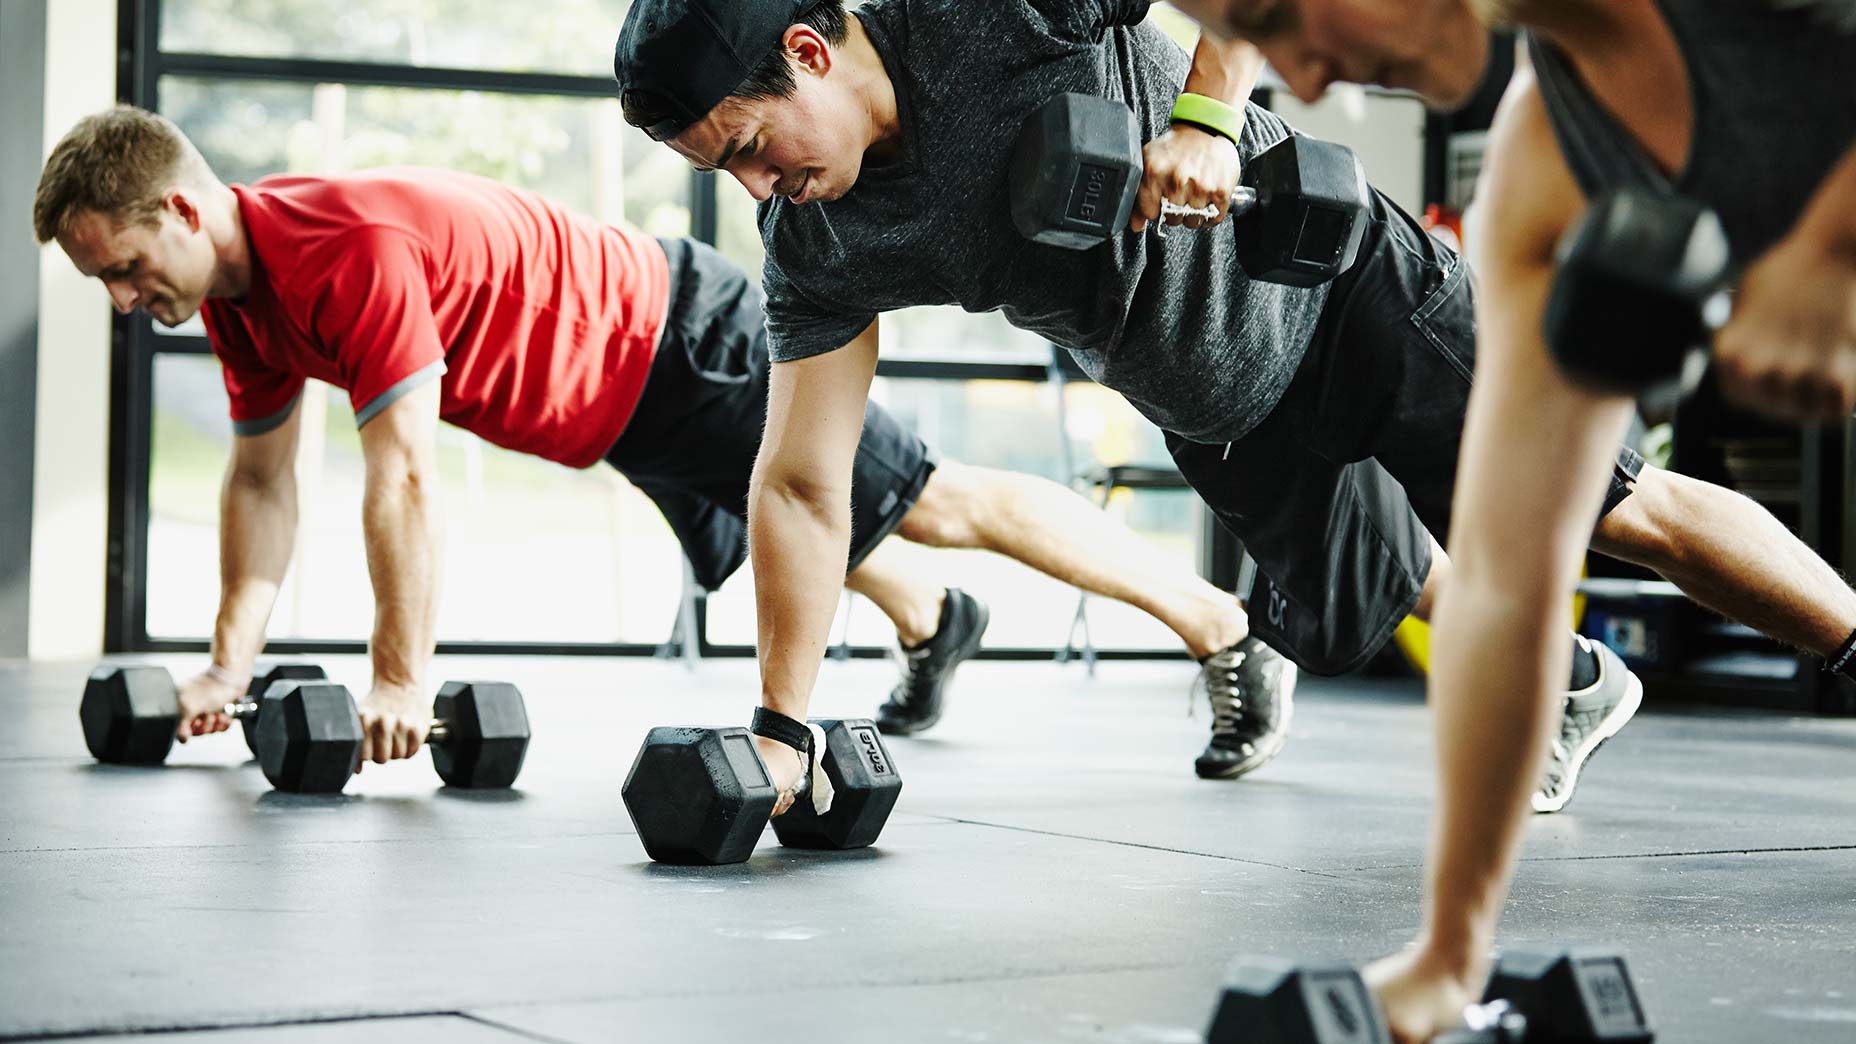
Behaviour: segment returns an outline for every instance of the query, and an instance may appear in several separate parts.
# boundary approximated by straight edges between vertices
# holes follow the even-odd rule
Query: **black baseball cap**
[[[639,108],[662,116],[642,129],[656,141],[668,141],[705,117],[715,106],[728,97],[769,54],[779,47],[786,29],[824,0],[634,0],[614,49],[614,72],[622,100],[642,91],[650,100]]]

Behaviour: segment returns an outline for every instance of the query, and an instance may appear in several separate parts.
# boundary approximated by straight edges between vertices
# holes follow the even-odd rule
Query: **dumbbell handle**
[[[1212,219],[1218,217],[1218,210],[1215,206],[1191,207],[1163,199],[1161,204],[1162,218],[1175,215],[1185,217],[1195,216],[1207,219]],[[1255,189],[1248,186],[1240,186],[1234,191],[1228,211],[1232,216],[1245,212],[1256,204],[1258,197]]]
[[[258,711],[258,700],[247,698],[224,705],[224,714],[235,720],[256,715]],[[449,736],[448,722],[443,719],[435,719],[426,736],[425,743],[442,745],[448,742]]]

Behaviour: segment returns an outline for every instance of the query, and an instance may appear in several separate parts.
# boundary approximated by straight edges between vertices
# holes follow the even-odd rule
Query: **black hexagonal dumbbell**
[[[521,770],[531,735],[523,697],[512,683],[476,681],[450,681],[442,686],[433,704],[434,725],[427,738],[437,774],[448,786],[477,789],[511,788]]]
[[[358,766],[362,748],[362,730],[354,701],[345,686],[313,681],[284,681],[267,690],[257,732],[257,751],[262,770],[276,789],[300,793],[335,793],[341,791]],[[514,685],[496,682],[447,682],[434,700],[434,722],[426,738],[437,772],[446,785],[470,788],[507,788],[513,784],[522,766],[530,736],[523,697]]]
[[[1500,956],[1482,1002],[1464,1011],[1464,1027],[1436,1036],[1431,1044],[1648,1044],[1655,1039],[1622,955],[1593,948],[1554,951],[1511,951]],[[1373,994],[1351,964],[1301,965],[1278,958],[1244,957],[1233,964],[1205,1036],[1206,1044],[1386,1044],[1392,1039]]]
[[[154,666],[99,666],[90,674],[80,705],[80,716],[88,748],[99,761],[127,764],[157,764],[164,761],[171,748],[179,722],[177,689],[167,669]],[[225,705],[222,711],[241,724],[249,748],[255,753],[255,726],[261,708],[257,698],[271,683],[282,678],[324,678],[321,668],[303,663],[278,665],[254,681],[245,699]]]
[[[875,842],[898,800],[902,782],[874,724],[866,719],[813,719],[825,733],[824,769],[835,793],[828,813],[818,815],[811,801],[802,797],[784,814],[772,821],[773,829],[783,846],[840,850],[866,847]]]
[[[266,691],[256,731],[256,751],[261,770],[275,789],[299,793],[339,793],[358,767],[362,749],[362,732],[354,701],[345,686],[327,681],[284,681]]]
[[[655,727],[648,733],[622,788],[623,801],[649,856],[659,862],[712,865],[745,861],[751,853],[775,806],[777,794],[746,728]]]
[[[1051,99],[1026,119],[1015,142],[1009,174],[1012,219],[1021,234],[1037,242],[1077,250],[1089,249],[1127,229],[1144,174],[1142,131],[1129,106],[1115,100],[1067,92]],[[1239,264],[1252,279],[1306,288],[1330,281],[1352,266],[1362,245],[1371,195],[1361,163],[1345,146],[1292,134],[1246,163],[1228,211],[1234,218]],[[1163,202],[1163,215],[1211,217],[1213,212]]]
[[[262,711],[262,697],[273,685],[293,681],[324,680],[328,676],[319,665],[299,663],[285,663],[275,665],[255,675],[250,683],[245,700],[238,705],[247,711],[236,716],[240,724],[249,751],[255,756],[257,752],[256,741],[257,723]]]
[[[1615,189],[1599,196],[1563,238],[1558,250],[1558,265],[1543,318],[1543,334],[1563,373],[1576,383],[1607,393],[1654,396],[1667,402],[1692,390],[1705,370],[1714,335],[1732,312],[1728,290],[1734,278],[1729,240],[1717,213],[1694,199],[1637,189]]]
[[[117,764],[158,764],[164,761],[174,741],[179,721],[179,710],[174,682],[166,668],[150,666],[100,666],[91,671],[80,704],[80,719],[88,749],[98,761]]]
[[[659,862],[708,865],[742,862],[750,856],[778,797],[747,729],[736,727],[718,729],[661,727],[650,730],[623,786],[623,800],[648,855]],[[819,816],[806,793],[772,825],[781,843],[798,847],[848,849],[868,846],[876,840],[899,796],[901,779],[873,723],[866,719],[816,719],[826,736],[822,765],[836,792],[829,812]]]

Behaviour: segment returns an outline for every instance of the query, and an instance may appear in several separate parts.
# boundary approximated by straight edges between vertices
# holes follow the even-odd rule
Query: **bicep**
[[[288,474],[294,463],[300,434],[302,410],[300,398],[291,402],[289,410],[282,420],[256,434],[234,433],[230,469],[233,477],[259,485],[269,486]]]
[[[877,326],[874,322],[843,348],[800,360],[773,364],[770,373],[768,415],[757,471],[790,479],[841,475],[846,478],[862,431],[865,407],[877,360]]]
[[[373,415],[360,428],[360,439],[370,478],[386,468],[401,472],[410,472],[429,466],[435,458],[436,433],[439,420],[440,385],[434,380],[416,387]]]
[[[1515,589],[1543,599],[1559,588],[1552,572],[1577,558],[1561,555],[1588,539],[1618,440],[1628,400],[1599,398],[1572,385],[1561,375],[1547,348],[1541,320],[1556,271],[1555,254],[1560,237],[1582,215],[1585,203],[1563,160],[1530,77],[1518,77],[1497,114],[1478,194],[1479,218],[1466,234],[1476,272],[1477,360],[1460,455],[1450,552],[1460,567],[1503,578]],[[1520,543],[1539,567],[1517,573],[1505,565]]]
[[[1468,254],[1477,273],[1479,296],[1487,307],[1479,308],[1479,327],[1498,338],[1533,333],[1537,336],[1555,266],[1555,254],[1560,239],[1584,211],[1586,203],[1559,149],[1532,74],[1524,70],[1518,73],[1501,103],[1491,128],[1484,168],[1477,186],[1474,221],[1466,231]]]

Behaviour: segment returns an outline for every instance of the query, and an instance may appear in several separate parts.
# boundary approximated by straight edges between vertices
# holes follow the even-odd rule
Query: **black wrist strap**
[[[1856,658],[1856,631],[1849,636],[1833,655],[1826,660],[1823,670],[1828,673],[1844,673],[1850,667],[1852,660]]]
[[[750,733],[776,741],[792,747],[804,754],[810,754],[811,734],[804,723],[780,713],[761,707],[755,710],[749,728]]]

